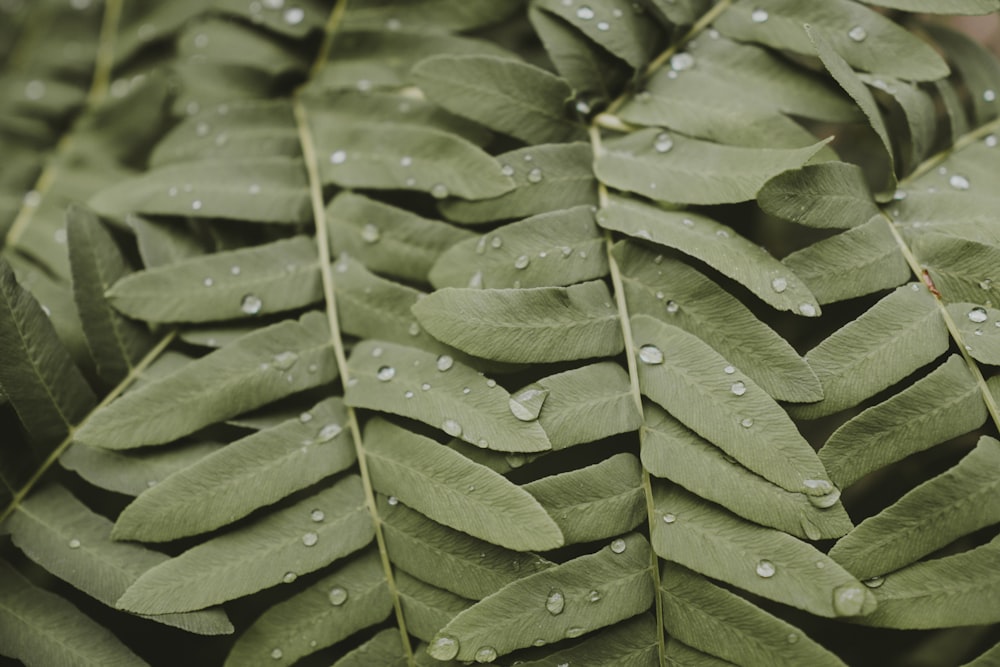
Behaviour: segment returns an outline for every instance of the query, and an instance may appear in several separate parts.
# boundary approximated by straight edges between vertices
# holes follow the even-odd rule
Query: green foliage
[[[0,2],[0,232],[0,660],[5,665],[418,666],[477,663],[649,667],[712,665],[994,665],[1000,652],[1000,316],[999,61],[967,37],[944,26],[947,15],[996,14],[998,0],[517,0],[238,0]]]

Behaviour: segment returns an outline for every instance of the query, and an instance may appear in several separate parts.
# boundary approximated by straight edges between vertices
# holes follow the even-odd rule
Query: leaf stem
[[[176,336],[176,330],[171,330],[152,348],[144,356],[140,362],[132,367],[127,375],[89,412],[87,416],[76,425],[71,427],[65,437],[33,474],[29,480],[16,492],[9,503],[0,514],[0,524],[17,509],[21,502],[37,484],[48,470],[71,445],[76,432],[85,425],[91,416],[122,394],[142,373],[151,363],[157,359]]]
[[[331,269],[330,243],[325,214],[325,206],[314,141],[302,95],[306,84],[302,84],[294,95],[293,109],[304,161],[308,177],[321,276],[331,340],[342,384],[346,387],[351,379],[339,324],[334,278]],[[401,597],[396,584],[377,506],[356,411],[347,405],[348,424],[364,489],[366,504],[374,525],[375,536],[381,562],[391,596],[398,628],[408,664],[414,667],[415,659],[401,603]],[[340,0],[333,9],[325,29],[325,37],[311,69],[309,81],[313,79],[325,64],[334,36],[347,7],[347,0]]]

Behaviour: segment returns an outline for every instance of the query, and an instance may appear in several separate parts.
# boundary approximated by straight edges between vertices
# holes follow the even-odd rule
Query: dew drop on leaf
[[[497,659],[497,650],[489,646],[479,647],[474,657],[477,663],[490,663]]]
[[[501,173],[505,176],[510,177],[514,175],[515,169],[511,165],[507,164],[503,164],[501,168]]]
[[[602,597],[600,592],[596,590],[591,590],[587,596],[588,601],[592,602],[592,603],[600,601]]]
[[[747,417],[742,419],[740,423],[742,427],[747,428],[751,428],[754,424],[754,419]]]
[[[576,626],[567,629],[565,636],[568,638],[573,638],[578,637],[584,634],[585,632],[584,628]]]
[[[786,642],[789,644],[796,644],[799,640],[799,636],[795,633],[789,633],[786,638]]]
[[[548,612],[553,615],[558,615],[564,610],[565,604],[565,598],[562,592],[555,590],[549,593],[545,605]]]
[[[659,153],[666,153],[670,151],[674,145],[671,135],[665,132],[658,133],[654,140],[654,150]]]
[[[71,549],[78,549],[81,545],[81,540],[74,538],[68,541],[68,547]]]
[[[737,381],[731,385],[730,389],[732,393],[737,396],[742,396],[746,393],[747,389],[745,383],[741,381]]]
[[[530,388],[511,396],[509,400],[509,407],[511,412],[518,420],[528,422],[536,420],[549,393],[546,389]]]
[[[361,237],[366,243],[373,244],[380,240],[380,230],[376,225],[370,223],[363,225],[360,235]]]
[[[385,382],[390,380],[394,378],[396,372],[394,367],[390,366],[382,366],[377,370],[376,377],[379,380]]]
[[[542,181],[543,179],[542,171],[537,167],[530,170],[527,175],[527,179],[531,184],[536,184]]]
[[[724,367],[723,372],[728,375],[731,375],[735,373],[735,367],[731,365],[728,365]]]
[[[287,584],[293,583],[297,579],[297,575],[293,572],[287,572],[282,576],[282,581]]]
[[[983,93],[983,100],[987,102],[994,102],[996,99],[996,92],[991,89],[986,89]]]
[[[655,365],[662,364],[664,360],[664,356],[661,350],[657,347],[653,345],[644,345],[640,347],[639,354],[640,360],[647,364]]]
[[[310,519],[315,522],[321,522],[325,520],[325,514],[323,510],[319,509],[313,509],[310,513]]]
[[[290,25],[298,25],[304,20],[305,14],[301,8],[295,7],[290,7],[283,13],[283,18],[286,23]]]
[[[316,440],[319,442],[327,442],[337,437],[342,432],[342,428],[339,424],[331,423],[323,427],[318,434]]]
[[[782,277],[777,277],[772,280],[771,284],[772,288],[775,292],[780,293],[784,292],[787,288],[788,284],[786,279]]]
[[[836,613],[841,616],[853,616],[859,614],[863,608],[866,596],[864,589],[852,584],[846,584],[836,588],[833,593],[833,606]]]
[[[211,287],[214,285],[214,281],[215,280],[210,277],[205,277],[202,282],[203,286],[207,287]]]
[[[620,538],[615,540],[610,544],[610,548],[613,553],[620,554],[626,550],[627,546],[626,542]]]
[[[515,268],[521,270],[526,269],[530,262],[530,258],[526,255],[521,255],[515,259],[514,266]]]
[[[201,201],[199,200],[194,200],[191,205],[192,209],[197,211],[201,209],[203,205]]]
[[[341,606],[348,600],[348,592],[343,588],[339,586],[335,586],[330,591],[328,596],[331,605],[336,606]]]
[[[676,515],[672,513],[665,513],[662,518],[663,522],[666,524],[673,524],[676,520]]]
[[[274,368],[283,371],[288,370],[296,364],[299,358],[297,353],[290,351],[286,351],[277,354],[272,358],[271,365]]]
[[[275,660],[280,660],[283,656],[283,651],[279,648],[275,648],[271,651],[270,656]]]
[[[453,437],[461,437],[463,430],[461,425],[455,420],[451,419],[447,419],[443,421],[441,428],[444,432]]]
[[[968,190],[970,187],[970,181],[965,177],[958,174],[953,174],[948,181],[951,187],[957,190]]]
[[[868,579],[863,580],[863,584],[869,588],[878,588],[882,586],[885,580],[884,576],[875,576]]]
[[[331,154],[329,159],[332,164],[343,164],[347,158],[347,153],[343,150],[337,150],[332,153]]]
[[[816,316],[817,312],[815,307],[811,304],[807,303],[804,303],[799,305],[799,312],[803,315],[807,317],[812,317]]]
[[[264,306],[264,302],[260,300],[260,297],[254,294],[246,294],[240,301],[240,310],[241,310],[248,315],[256,315]]]
[[[304,534],[301,539],[303,544],[308,547],[314,546],[318,541],[318,534],[310,531]]]
[[[857,25],[850,29],[848,33],[848,37],[852,40],[859,43],[864,41],[868,36],[867,32],[863,26]]]
[[[593,10],[588,6],[582,6],[576,10],[576,16],[580,19],[585,20],[589,20],[594,18],[595,14]]]
[[[454,360],[451,356],[447,355],[440,355],[436,361],[436,366],[439,372],[445,372],[451,369],[454,364]]]
[[[682,71],[690,69],[695,66],[695,58],[689,53],[685,52],[681,52],[673,55],[670,59],[670,66],[675,71]]]
[[[770,561],[762,558],[757,564],[755,568],[757,575],[763,578],[768,578],[773,577],[776,572],[775,565]]]
[[[750,17],[752,22],[757,23],[762,23],[766,22],[769,18],[769,14],[765,9],[755,8],[751,13]]]
[[[449,193],[448,188],[443,184],[439,183],[432,186],[430,190],[430,194],[437,199],[443,199],[448,197]]]
[[[393,496],[389,496],[387,500],[387,501],[390,506],[394,506],[398,505],[399,501],[397,497]]]
[[[428,647],[428,653],[437,660],[444,661],[452,660],[458,655],[459,649],[459,643],[456,638],[448,636],[440,636],[433,640]]]
[[[665,306],[666,311],[671,314],[677,313],[679,310],[679,305],[676,301],[668,300]]]

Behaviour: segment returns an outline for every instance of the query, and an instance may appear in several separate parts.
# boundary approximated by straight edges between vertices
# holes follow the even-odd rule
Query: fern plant
[[[205,1],[42,0],[0,3],[4,167],[1,185],[0,333],[3,440],[0,457],[0,654],[23,665],[645,665],[994,665],[1000,663],[999,435],[1000,227],[996,221],[1000,67],[989,52],[933,15],[990,15],[998,0],[615,0]]]

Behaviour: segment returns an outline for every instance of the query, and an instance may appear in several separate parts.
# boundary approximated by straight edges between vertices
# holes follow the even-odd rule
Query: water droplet
[[[377,370],[376,377],[379,380],[384,382],[390,380],[394,377],[396,372],[394,367],[390,366],[382,366]]]
[[[949,183],[951,187],[957,190],[968,190],[970,187],[970,183],[967,178],[961,175],[957,174],[953,174],[949,179]]]
[[[881,587],[884,583],[885,579],[883,576],[875,576],[868,579],[863,580],[862,583],[869,588],[877,588]]]
[[[510,397],[509,402],[509,407],[512,414],[518,419],[522,421],[528,422],[536,420],[549,393],[548,389],[528,388]]]
[[[347,158],[347,153],[343,150],[336,150],[331,154],[329,159],[332,164],[343,164]]]
[[[594,18],[595,14],[593,10],[588,6],[582,6],[576,10],[576,16],[583,20],[589,20]]]
[[[530,263],[530,258],[526,255],[521,255],[515,259],[514,266],[515,268],[521,270],[525,269]]]
[[[479,289],[483,288],[483,275],[482,271],[477,271],[471,276],[467,286],[470,288]]]
[[[534,168],[529,171],[527,175],[527,179],[530,183],[535,184],[541,182],[543,178],[542,171],[538,168]]]
[[[510,177],[514,175],[515,169],[511,165],[507,164],[503,164],[501,168],[501,173],[505,176]]]
[[[575,638],[580,636],[584,634],[585,632],[584,628],[575,626],[568,629],[564,635],[568,638]]]
[[[474,657],[477,663],[490,663],[497,659],[497,650],[489,646],[479,647]]]
[[[397,18],[392,17],[386,20],[385,25],[386,29],[390,31],[399,31],[402,27],[402,22]]]
[[[866,597],[866,592],[863,588],[853,584],[847,584],[836,588],[833,593],[833,605],[835,613],[841,616],[853,616],[859,614],[863,609]]]
[[[403,156],[400,160],[400,165],[403,167],[408,167],[412,165],[412,157],[408,156]]]
[[[868,34],[864,27],[858,25],[851,28],[848,33],[848,37],[852,40],[856,42],[863,42],[867,38]]]
[[[615,540],[610,544],[610,548],[613,553],[617,554],[621,554],[626,550],[627,546],[626,542],[620,538]]]
[[[428,653],[437,660],[446,661],[454,659],[457,655],[459,651],[459,643],[457,639],[449,636],[440,636],[433,640],[428,647]]]
[[[730,389],[733,394],[737,396],[742,396],[746,393],[747,389],[745,383],[741,381],[737,381],[731,385]]]
[[[565,596],[559,591],[554,590],[549,593],[545,605],[548,612],[553,615],[557,615],[563,612],[565,604]]]
[[[441,428],[449,435],[456,438],[461,437],[463,430],[461,425],[456,421],[452,419],[446,419],[442,424]]]
[[[989,278],[986,278],[978,283],[981,289],[987,290],[991,289],[993,281]]]
[[[757,8],[752,11],[750,17],[752,22],[757,23],[762,23],[766,22],[769,18],[769,13],[763,9]]]
[[[301,539],[303,544],[308,547],[314,546],[318,541],[318,534],[310,531],[304,534]]]
[[[363,240],[368,243],[377,243],[380,239],[380,230],[376,225],[370,223],[363,225],[360,235]]]
[[[987,147],[996,147],[998,144],[998,138],[996,134],[991,134],[985,137],[984,142]]]
[[[319,509],[313,509],[310,513],[310,517],[312,521],[317,522],[321,522],[325,520],[325,514],[323,510]]]
[[[789,644],[796,644],[799,640],[799,636],[795,633],[789,633],[786,638],[786,642]]]
[[[808,303],[804,303],[799,305],[799,312],[803,315],[807,317],[813,317],[817,315],[816,307]]]
[[[747,417],[742,419],[740,423],[742,427],[747,428],[751,428],[754,424],[754,419]]]
[[[191,205],[192,209],[195,210],[201,210],[203,204],[201,200],[194,200]]]
[[[695,65],[695,58],[689,53],[685,52],[681,52],[674,55],[670,58],[670,66],[675,71],[682,71],[690,69]]]
[[[600,592],[596,590],[591,590],[587,596],[588,601],[592,603],[598,602],[603,598]]]
[[[662,518],[663,522],[666,524],[673,524],[676,520],[676,515],[672,513],[665,513]]]
[[[212,287],[214,284],[214,280],[210,277],[205,277],[202,282],[203,286],[208,287]]]
[[[661,350],[657,347],[650,344],[640,346],[639,357],[644,363],[655,365],[662,364],[664,360],[664,356]]]
[[[983,93],[983,97],[984,101],[989,102],[994,102],[996,99],[996,94],[994,90],[990,89],[986,89]]]
[[[286,23],[290,25],[297,25],[304,20],[305,14],[301,8],[295,7],[290,7],[283,13],[283,18]]]
[[[271,651],[270,655],[273,659],[278,660],[283,657],[283,651],[279,648],[275,648]]]
[[[770,561],[762,558],[756,565],[755,570],[758,576],[765,578],[769,578],[774,576],[776,572],[775,565]]]
[[[398,505],[399,501],[397,497],[393,496],[389,496],[387,500],[387,501],[390,506],[394,506]]]
[[[335,423],[331,423],[324,426],[319,432],[316,438],[317,442],[327,442],[337,437],[343,430],[339,424]]]
[[[432,386],[428,383],[422,383],[420,388],[424,391],[428,391],[431,387]]]
[[[449,193],[448,188],[443,184],[439,183],[432,186],[430,190],[430,194],[437,199],[443,199],[448,197]]]
[[[724,367],[723,372],[728,375],[731,375],[735,373],[735,367],[731,365],[728,365]]]
[[[247,294],[242,298],[240,306],[243,313],[250,315],[256,315],[262,310],[262,300],[258,297],[252,294]]]
[[[672,137],[667,132],[662,132],[657,134],[654,140],[654,150],[659,153],[665,153],[670,151],[674,144]]]
[[[45,96],[46,86],[42,81],[36,80],[31,80],[26,85],[24,91],[25,97],[31,100],[38,100]]]
[[[404,393],[404,398],[409,399],[413,398],[414,394],[414,392],[409,390]]]
[[[293,583],[297,579],[297,575],[293,572],[286,572],[282,578],[282,581],[287,584]]]
[[[610,24],[607,22],[601,21],[596,24],[596,28],[600,31],[608,31],[610,28]]]
[[[773,290],[778,293],[782,293],[786,290],[788,285],[787,280],[783,277],[777,277],[772,280],[771,285]]]
[[[454,364],[454,360],[451,356],[447,355],[441,355],[437,358],[436,365],[438,371],[445,372],[451,369]]]
[[[968,312],[967,316],[969,320],[975,323],[981,323],[985,322],[988,318],[987,312],[984,308],[980,307],[975,307]]]
[[[330,591],[328,596],[331,605],[336,606],[341,606],[348,600],[348,592],[343,588],[339,586],[334,586]]]
[[[421,330],[419,326],[415,321],[409,325],[408,330],[408,334],[411,336],[418,336]]]
[[[68,547],[71,549],[78,549],[81,545],[81,540],[74,538],[68,541]]]

